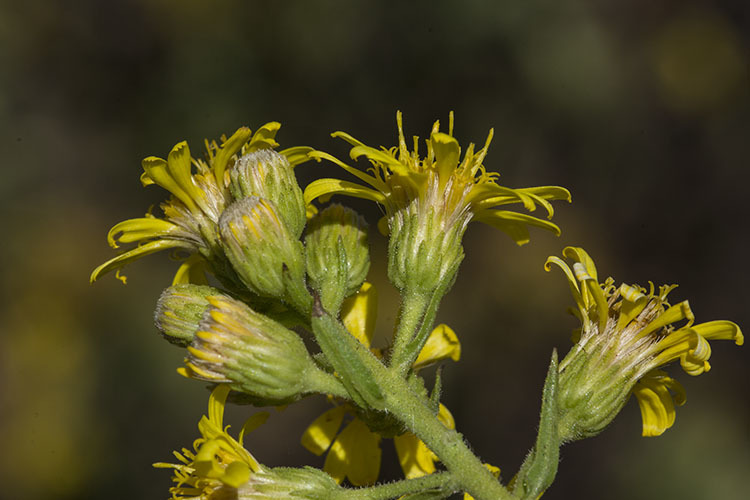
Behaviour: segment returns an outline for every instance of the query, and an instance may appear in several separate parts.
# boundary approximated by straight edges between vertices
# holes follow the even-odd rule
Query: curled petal
[[[598,276],[596,267],[594,261],[584,249],[579,247],[567,247],[563,249],[563,255],[568,258],[574,261],[582,264],[586,271],[594,280],[598,281]]]
[[[699,324],[692,327],[695,331],[703,337],[710,340],[734,340],[736,345],[744,345],[744,337],[741,330],[738,325],[730,321],[721,320]]]
[[[272,148],[278,146],[278,144],[275,140],[275,136],[282,125],[278,122],[270,122],[259,127],[248,144],[248,148],[252,151],[259,150],[257,149]]]
[[[570,267],[561,259],[555,256],[550,256],[545,263],[544,268],[548,273],[551,269],[551,265],[554,264],[562,270],[566,276],[570,289],[582,318],[586,316],[586,310],[578,283]]]
[[[92,283],[105,274],[111,271],[122,267],[130,262],[146,255],[170,248],[183,248],[190,249],[194,246],[186,242],[175,240],[157,240],[139,246],[112,259],[98,266],[92,273],[90,277],[90,282]]]
[[[641,412],[643,423],[643,436],[658,436],[673,425],[676,416],[675,404],[682,405],[686,401],[684,389],[677,381],[669,377],[661,369],[650,372],[634,386],[633,393],[637,398]],[[670,390],[674,391],[674,397]]]
[[[163,219],[152,217],[144,217],[125,220],[117,224],[111,228],[107,236],[108,243],[113,248],[119,248],[118,243],[129,243],[136,242],[167,235],[179,229],[176,225]]]

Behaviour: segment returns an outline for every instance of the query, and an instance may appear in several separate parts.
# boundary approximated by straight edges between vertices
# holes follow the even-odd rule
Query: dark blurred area
[[[403,110],[407,135],[427,136],[432,122],[454,111],[460,144],[483,143],[489,128],[496,129],[486,166],[501,173],[500,183],[512,187],[557,184],[571,189],[574,204],[557,203],[554,221],[563,229],[561,238],[532,229],[532,243],[522,248],[490,227],[472,223],[465,239],[467,258],[440,315],[462,338],[463,360],[444,368],[444,401],[478,454],[511,478],[534,439],[542,383],[553,347],[565,354],[576,321],[564,312],[573,302],[561,273],[544,273],[544,259],[568,245],[585,246],[603,274],[628,283],[679,283],[672,300],[689,299],[698,320],[729,319],[750,329],[747,200],[750,147],[750,88],[748,72],[749,11],[747,1],[476,1],[450,2],[170,0],[0,2],[0,147],[3,163],[0,204],[3,213],[0,362],[0,479],[5,499],[168,498],[169,473],[150,466],[198,437],[196,423],[205,410],[208,393],[203,385],[175,374],[184,354],[157,336],[151,317],[155,300],[178,266],[164,255],[150,256],[129,267],[127,287],[109,275],[90,287],[87,276],[95,266],[116,254],[106,245],[105,232],[117,221],[139,216],[166,196],[160,188],[139,185],[140,159],[151,154],[164,157],[175,143],[186,138],[197,156],[205,139],[275,120],[284,124],[277,138],[283,147],[307,144],[345,158],[349,148],[328,135],[342,129],[371,145],[395,145],[395,111]],[[563,447],[558,479],[545,498],[665,499],[745,498],[750,459],[750,409],[747,347],[714,341],[711,373],[694,378],[670,367],[689,394],[673,428],[658,438],[642,438],[639,409],[633,400],[602,436]],[[323,463],[298,445],[303,429],[328,405],[322,397],[274,413],[266,426],[245,441],[258,459],[269,466]],[[373,278],[382,295],[378,328],[382,343],[393,326],[398,297],[384,277],[384,239],[372,230]],[[399,477],[391,442],[385,441],[383,478]],[[331,172],[310,162],[297,168],[301,184]],[[227,415],[235,431],[254,409],[240,406]],[[355,202],[374,227],[380,212],[373,206]]]

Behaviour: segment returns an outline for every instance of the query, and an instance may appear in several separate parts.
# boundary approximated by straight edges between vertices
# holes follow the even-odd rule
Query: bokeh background
[[[465,240],[467,259],[439,317],[457,330],[465,348],[462,361],[445,367],[445,401],[477,453],[511,477],[534,440],[541,387],[552,347],[566,351],[575,320],[564,313],[573,302],[561,274],[543,272],[544,259],[569,244],[586,246],[604,274],[626,282],[680,283],[673,300],[689,298],[698,320],[732,319],[748,330],[749,292],[747,199],[750,150],[750,109],[748,69],[749,10],[746,0],[514,1],[239,1],[138,0],[18,2],[0,2],[0,208],[2,212],[0,314],[0,481],[5,499],[166,498],[170,474],[150,467],[193,440],[209,394],[202,384],[176,375],[183,354],[157,336],[151,318],[155,301],[177,266],[164,255],[151,256],[130,267],[127,287],[109,275],[91,287],[87,278],[93,267],[114,255],[104,236],[114,222],[138,216],[165,196],[159,188],[139,186],[140,160],[147,155],[165,156],[174,143],[186,138],[197,154],[203,140],[276,119],[284,124],[278,136],[282,146],[309,144],[344,158],[347,145],[329,138],[330,131],[345,130],[373,145],[394,145],[396,109],[404,111],[407,134],[427,136],[432,122],[454,110],[460,143],[483,142],[490,126],[496,130],[486,165],[501,172],[500,183],[513,187],[556,184],[570,188],[575,203],[556,205],[561,238],[537,230],[523,249],[491,228],[472,223]],[[634,400],[601,436],[563,448],[558,480],[544,498],[664,499],[745,498],[750,459],[750,409],[747,347],[715,342],[712,372],[695,379],[679,373],[689,396],[673,427],[660,438],[640,438],[640,415]],[[327,404],[315,397],[274,415],[263,431],[249,437],[249,448],[267,465],[323,464],[298,444],[303,429]],[[373,279],[382,292],[378,331],[383,340],[392,327],[398,298],[384,278],[384,239],[373,233]],[[391,444],[384,441],[384,478],[398,477]],[[302,184],[326,172],[320,164],[297,167]],[[235,429],[254,409],[240,406],[228,412]],[[379,211],[359,203],[373,225]]]

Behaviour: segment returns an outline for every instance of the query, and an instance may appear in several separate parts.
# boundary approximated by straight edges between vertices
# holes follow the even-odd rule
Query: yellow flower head
[[[553,186],[513,189],[497,185],[498,173],[486,171],[483,162],[493,135],[492,129],[483,148],[475,152],[475,145],[470,143],[461,161],[461,149],[453,134],[453,113],[450,114],[448,133],[441,132],[439,121],[435,122],[428,139],[426,157],[419,157],[419,137],[413,137],[413,151],[408,150],[402,124],[402,114],[397,112],[398,145],[391,148],[372,148],[343,132],[337,132],[332,135],[341,138],[353,145],[350,153],[352,160],[364,155],[372,164],[366,173],[356,169],[325,153],[317,151],[310,154],[313,158],[330,160],[369,186],[338,179],[320,179],[311,183],[305,190],[305,202],[309,204],[316,198],[328,198],[334,194],[341,194],[375,201],[385,207],[389,228],[393,231],[395,225],[404,224],[404,218],[415,214],[423,218],[429,218],[444,232],[457,225],[461,234],[470,220],[477,220],[498,228],[507,233],[520,245],[529,242],[527,226],[536,226],[559,234],[559,228],[553,223],[520,213],[495,209],[500,206],[512,203],[522,203],[527,210],[534,211],[537,204],[544,206],[550,219],[554,212],[549,200],[570,200],[570,193],[564,188]]]
[[[276,121],[264,125],[254,133],[247,127],[240,128],[228,139],[224,137],[221,144],[206,141],[206,159],[193,159],[186,141],[178,143],[169,154],[166,160],[152,156],[142,160],[143,171],[141,181],[144,186],[155,184],[167,190],[172,196],[160,205],[165,217],[160,218],[148,213],[143,217],[125,220],[112,227],[107,238],[111,247],[118,248],[120,244],[138,243],[136,247],[125,252],[97,267],[90,276],[91,283],[109,271],[118,270],[117,276],[124,282],[126,277],[119,275],[119,269],[130,262],[146,255],[167,249],[181,250],[190,254],[176,274],[173,283],[205,283],[205,271],[209,262],[214,270],[223,273],[226,263],[221,253],[217,230],[217,223],[221,214],[233,198],[228,187],[230,179],[228,171],[234,164],[238,155],[244,155],[258,150],[275,148],[278,144],[274,138],[280,126]],[[310,148],[294,147],[281,152],[293,166],[306,161]]]
[[[381,435],[372,431],[364,421],[356,415],[355,409],[347,404],[341,404],[323,413],[311,424],[302,436],[302,445],[317,456],[327,452],[324,469],[339,483],[347,478],[352,485],[360,486],[374,483],[379,475],[382,451],[380,447]],[[366,346],[370,348],[377,311],[377,296],[375,288],[369,283],[364,283],[358,293],[344,302],[341,314],[343,323],[351,334]],[[401,466],[407,479],[434,473],[437,458],[425,444],[410,432],[401,432],[393,438]],[[460,344],[454,332],[446,325],[440,325],[434,329],[414,365],[414,371],[447,358],[457,361],[460,357]],[[447,428],[455,428],[453,417],[445,406],[441,404],[437,416]]]
[[[259,413],[247,420],[237,441],[227,433],[229,426],[223,426],[223,417],[226,399],[231,389],[226,385],[219,385],[213,391],[209,399],[208,415],[202,417],[198,425],[201,435],[193,444],[194,451],[184,448],[179,452],[175,451],[174,455],[180,464],[156,463],[155,468],[173,468],[173,481],[177,484],[170,489],[173,499],[217,500],[227,498],[237,498],[237,490],[251,481],[251,475],[267,471],[242,445],[244,435],[262,425],[268,417],[268,413]]]
[[[572,439],[594,435],[603,429],[619,411],[632,391],[638,400],[643,417],[643,436],[658,436],[673,424],[675,416],[674,405],[686,402],[682,386],[659,368],[676,360],[689,375],[698,375],[710,369],[709,359],[711,352],[709,340],[734,340],[737,345],[743,345],[744,338],[738,325],[729,321],[713,321],[696,325],[687,300],[671,306],[666,297],[677,285],[663,286],[657,291],[651,282],[649,289],[634,285],[616,285],[611,277],[600,284],[594,262],[582,248],[566,247],[562,254],[573,262],[572,267],[557,257],[551,256],[544,266],[549,271],[553,263],[560,267],[566,275],[577,307],[573,312],[581,319],[582,327],[574,336],[576,344],[560,364],[560,402],[562,411],[568,411],[574,428]],[[586,406],[599,409],[595,414],[580,410]]]

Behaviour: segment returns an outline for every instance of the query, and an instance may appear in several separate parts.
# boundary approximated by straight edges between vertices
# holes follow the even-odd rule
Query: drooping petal
[[[554,264],[560,268],[565,274],[572,294],[582,318],[586,316],[586,310],[578,283],[570,267],[561,259],[555,256],[550,256],[545,263],[544,268],[548,273],[551,269],[551,264]]]
[[[369,348],[371,344],[377,316],[377,304],[378,300],[376,288],[370,282],[364,282],[357,293],[343,302],[341,309],[341,314],[342,322],[348,331],[364,345]]]
[[[291,147],[283,150],[279,153],[286,157],[292,167],[293,167],[311,160],[309,154],[315,150],[313,148],[305,146],[299,146],[295,147]]]
[[[551,231],[557,236],[561,235],[559,227],[552,223],[528,215],[510,211],[498,210],[491,210],[484,210],[474,215],[474,219],[494,227],[501,230],[510,236],[519,246],[528,243],[530,239],[527,226],[534,226]]]
[[[461,353],[461,346],[456,334],[447,324],[441,324],[434,328],[424,345],[413,365],[413,369],[416,371],[444,359],[450,358],[454,361],[459,361]]]
[[[98,266],[92,273],[90,277],[90,282],[93,283],[101,276],[109,272],[122,267],[130,262],[146,255],[170,248],[183,248],[190,249],[194,247],[191,244],[183,241],[173,240],[157,240],[139,246],[112,259]]]
[[[309,451],[319,456],[323,454],[331,445],[342,424],[346,409],[344,406],[337,406],[325,412],[314,420],[304,433],[301,439],[301,444]]]
[[[318,179],[312,182],[305,188],[304,195],[305,204],[309,206],[313,200],[322,197],[337,194],[344,195],[371,200],[384,205],[386,199],[384,195],[377,191],[355,183],[343,180],[331,178]]]
[[[716,320],[692,326],[693,331],[694,330],[703,337],[710,340],[734,340],[736,345],[740,346],[744,344],[744,337],[741,330],[738,325],[730,321],[722,320]]]
[[[365,173],[342,162],[331,155],[320,151],[313,151],[308,155],[312,158],[318,161],[325,159],[334,163],[359,179],[365,182],[381,193],[386,193],[388,189],[384,182],[371,175]]]
[[[164,236],[179,230],[179,227],[168,221],[154,217],[144,217],[125,220],[112,227],[108,233],[107,238],[109,245],[113,248],[119,248],[118,243],[130,243]]]
[[[642,435],[647,437],[660,435],[674,424],[676,414],[674,404],[681,405],[686,401],[684,389],[677,381],[669,377],[662,370],[654,370],[645,376],[634,386],[633,393],[638,401],[641,412],[643,423]],[[670,389],[675,392],[674,396],[670,393]]]

